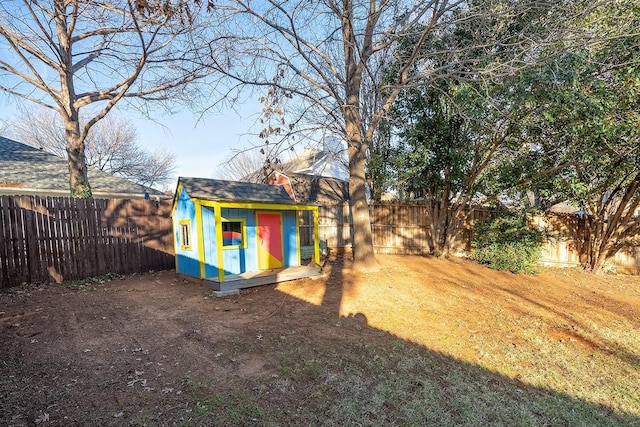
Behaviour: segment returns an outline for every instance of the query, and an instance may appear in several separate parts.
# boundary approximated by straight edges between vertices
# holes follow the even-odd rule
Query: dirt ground
[[[206,287],[177,276],[174,272],[157,272],[58,285],[27,285],[0,293],[0,425],[151,425],[160,420],[167,424],[186,423],[196,407],[195,396],[199,385],[214,386],[222,393],[239,388],[251,391],[262,378],[279,376],[278,346],[273,343],[313,342],[308,350],[338,347],[353,337],[386,346],[391,338],[411,342],[461,361],[483,365],[487,369],[500,369],[495,358],[486,359],[478,339],[488,338],[511,347],[520,345],[525,340],[512,319],[537,318],[547,339],[589,354],[600,349],[616,350],[603,334],[598,340],[586,332],[580,314],[589,311],[595,319],[602,315],[638,326],[640,315],[640,277],[615,275],[594,276],[575,269],[548,270],[537,276],[521,276],[489,270],[465,259],[441,260],[428,257],[380,255],[380,272],[357,276],[342,257],[328,261],[325,278],[301,280],[243,290],[238,296],[214,298]],[[283,411],[294,411],[297,403],[290,393],[279,402]],[[503,375],[520,379],[524,372],[503,368]]]

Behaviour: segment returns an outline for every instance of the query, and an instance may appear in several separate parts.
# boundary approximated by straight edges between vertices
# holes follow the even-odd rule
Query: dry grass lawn
[[[581,425],[640,425],[640,277],[616,275],[595,276],[578,270],[547,270],[533,277],[493,271],[466,260],[447,260],[410,256],[379,256],[380,273],[359,276],[343,258],[329,260],[325,279],[303,280],[245,290],[238,296],[216,299],[202,286],[165,272],[45,286],[27,285],[0,294],[0,425],[332,425]]]

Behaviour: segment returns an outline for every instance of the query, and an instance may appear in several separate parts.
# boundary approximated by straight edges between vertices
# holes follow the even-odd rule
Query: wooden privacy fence
[[[585,228],[585,218],[579,215],[563,213],[546,213],[542,215],[537,215],[532,218],[532,225],[544,232],[545,240],[542,251],[541,264],[545,266],[556,267],[565,267],[580,266],[588,261],[584,249],[588,245],[587,234]],[[610,259],[605,264],[605,268],[609,268],[617,272],[631,274],[640,274],[640,246],[630,246],[621,249]]]
[[[419,203],[375,203],[370,205],[371,223],[375,253],[401,254],[428,254],[431,220],[427,205]],[[581,265],[580,245],[576,243],[576,236],[584,236],[584,230],[578,230],[580,221],[576,215],[547,213],[532,218],[532,224],[543,231],[546,237],[543,247],[541,264],[547,266],[567,267]],[[321,241],[328,246],[330,250],[339,252],[351,249],[351,236],[352,228],[348,204],[325,205],[319,208],[319,232]],[[635,246],[621,250],[607,263],[611,268],[621,272],[635,274],[640,273],[640,247]],[[475,223],[491,217],[492,210],[474,210],[469,215],[463,227],[462,238],[453,250],[459,253],[469,252],[471,236],[469,232]],[[304,245],[312,231],[312,217],[301,220],[303,230],[301,239]]]
[[[429,246],[431,219],[427,205],[419,203],[383,203],[369,204],[374,249],[376,253],[395,254],[426,254],[430,252]],[[340,252],[350,249],[352,228],[349,206],[345,204],[326,205],[319,208],[319,235],[321,240],[332,250]],[[469,229],[478,221],[490,217],[492,211],[486,210],[477,210],[471,212],[464,228]],[[301,227],[307,231],[301,233],[304,246],[312,231],[312,216],[303,218]],[[454,249],[457,253],[470,250],[470,242],[468,233],[463,233],[463,239]]]
[[[52,282],[61,276],[66,280],[76,280],[108,273],[125,274],[150,270],[170,269],[175,267],[171,218],[171,201],[78,199],[28,196],[0,196],[0,289],[25,283]],[[430,217],[426,205],[418,203],[377,203],[370,206],[374,247],[376,253],[403,254],[428,254],[429,250]],[[573,238],[578,221],[575,216],[563,214],[548,214],[533,219],[533,224],[544,230],[547,237],[542,254],[542,265],[557,266],[572,266],[581,264],[579,246]],[[321,245],[338,252],[350,249],[352,228],[348,204],[320,206],[319,213],[319,230]],[[640,273],[640,247],[633,247],[620,251],[609,263],[610,268],[629,273]],[[310,212],[302,212],[301,217],[301,246],[313,243],[313,219]],[[491,216],[491,210],[478,210],[471,214],[463,228],[468,231],[475,223]],[[470,249],[470,233],[463,232],[463,237],[456,248],[460,253]]]
[[[111,199],[82,199],[27,196],[0,196],[0,230],[2,237],[0,248],[0,289],[25,283],[52,282],[60,279],[73,280],[110,273],[125,274],[150,270],[171,269],[175,266],[170,215],[172,201],[162,201]]]

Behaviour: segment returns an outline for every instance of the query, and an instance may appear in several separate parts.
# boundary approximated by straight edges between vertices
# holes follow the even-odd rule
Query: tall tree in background
[[[529,117],[525,134],[528,138],[531,149],[524,168],[524,183],[536,189],[544,198],[561,201],[570,200],[585,212],[583,226],[573,232],[583,266],[598,273],[604,263],[624,247],[639,244],[637,237],[640,232],[640,117],[640,37],[637,30],[640,26],[640,9],[635,1],[623,0],[603,4],[583,20],[575,22],[576,29],[584,32],[598,42],[591,45],[562,46],[563,53],[554,60],[532,71],[528,77],[529,104],[536,106],[536,114]]]
[[[59,115],[64,126],[66,149],[69,166],[71,196],[77,197],[91,197],[91,190],[87,175],[85,141],[92,127],[106,116],[120,102],[126,99],[175,102],[186,100],[192,103],[203,93],[196,90],[194,83],[202,80],[213,73],[212,69],[205,66],[212,52],[219,52],[211,35],[212,24],[204,21],[214,19],[214,14],[199,14],[199,1],[195,5],[185,0],[116,0],[105,2],[90,0],[3,0],[0,4],[0,48],[7,53],[0,56],[0,90],[8,94],[53,110]],[[81,112],[89,105],[93,114],[82,117]]]
[[[136,130],[133,124],[124,117],[110,114],[91,128],[85,139],[85,157],[87,166],[120,176],[147,187],[161,187],[172,181],[175,168],[175,155],[166,151],[147,152],[138,144]],[[41,148],[60,157],[66,158],[66,141],[64,129],[59,115],[53,111],[42,109],[26,109],[9,122],[8,132],[19,141],[37,148]]]
[[[225,3],[225,10],[232,15],[226,21],[247,43],[235,43],[234,67],[219,66],[242,84],[268,85],[264,78],[265,70],[286,67],[287,79],[279,84],[307,103],[304,112],[312,112],[340,131],[347,143],[350,175],[350,204],[354,227],[353,246],[355,266],[360,269],[372,269],[376,267],[366,192],[366,163],[370,148],[380,122],[385,118],[398,94],[409,87],[431,86],[436,81],[462,72],[462,77],[496,79],[527,63],[538,46],[562,36],[561,5],[544,1],[485,1],[431,0],[422,2],[377,0],[373,1],[344,0],[296,1],[268,0],[261,2],[237,0]],[[462,25],[470,32],[462,44],[445,46],[431,43],[435,36],[452,31]],[[384,81],[382,77],[390,62],[398,66],[394,81]],[[414,42],[411,49],[398,49],[399,40],[410,36]],[[364,102],[364,92],[372,93],[375,102]],[[519,23],[515,31],[506,31],[514,21]],[[487,58],[491,58],[491,66],[486,65]],[[539,28],[548,28],[544,34]]]
[[[431,34],[425,47],[437,46],[443,51],[451,53],[431,58],[433,68],[448,68],[450,73],[445,78],[434,77],[428,85],[403,89],[396,99],[391,111],[392,130],[395,135],[394,163],[397,171],[396,189],[399,193],[423,200],[430,227],[427,231],[430,253],[447,256],[452,249],[458,248],[464,227],[475,208],[481,203],[495,203],[498,193],[505,191],[508,181],[500,172],[500,164],[510,164],[524,143],[518,138],[520,122],[531,110],[522,104],[523,95],[517,80],[524,71],[543,59],[541,55],[510,68],[509,73],[494,72],[495,68],[514,59],[511,44],[496,45],[491,51],[480,49],[469,52],[460,60],[458,47],[476,43],[477,38],[475,18],[462,19],[472,11],[457,10],[455,24],[449,31]],[[518,40],[525,28],[538,37],[547,36],[547,29],[541,26],[538,15],[545,10],[528,9],[507,25],[499,20],[487,24],[483,31],[500,40]],[[411,52],[415,43],[415,35],[409,34],[398,43],[402,51]],[[390,64],[388,78],[394,79],[402,64]],[[422,64],[417,64],[408,72],[418,75],[423,74]]]
[[[389,121],[385,119],[380,122],[375,133],[368,151],[366,178],[371,199],[375,201],[380,202],[385,194],[391,190],[399,190],[397,185],[398,173],[400,169],[396,163],[398,159],[397,152],[397,148],[393,142],[392,127]],[[399,191],[397,196],[402,197],[403,193]]]

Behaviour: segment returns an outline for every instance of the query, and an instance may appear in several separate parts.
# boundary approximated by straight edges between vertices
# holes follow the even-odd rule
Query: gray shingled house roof
[[[301,203],[317,203],[325,205],[345,202],[349,200],[348,168],[343,164],[342,152],[325,147],[321,150],[315,149],[307,149],[293,158],[274,165],[274,171],[269,175],[270,179],[274,173],[285,176],[296,200]],[[262,170],[258,170],[240,179],[243,181],[257,183],[269,183]]]
[[[35,148],[4,137],[0,137],[0,195],[32,195],[55,196],[70,196],[68,165],[66,160],[41,149]],[[89,168],[88,175],[94,197],[115,198],[141,198],[147,193],[151,196],[165,196],[161,193],[128,180],[93,168]]]
[[[288,171],[284,172],[277,170],[276,172],[288,177],[295,197],[298,202],[307,204],[311,203],[330,204],[341,203],[349,200],[349,182],[335,178],[291,172]],[[261,171],[257,171],[241,179],[244,181],[263,184],[267,182]]]
[[[288,204],[296,204],[282,187],[262,184],[201,178],[184,177],[180,177],[178,185],[182,184],[183,188],[191,198],[214,201],[267,203]]]
[[[313,203],[330,204],[341,203],[349,200],[349,183],[336,178],[288,172],[284,174],[289,177],[296,199],[302,203]]]

